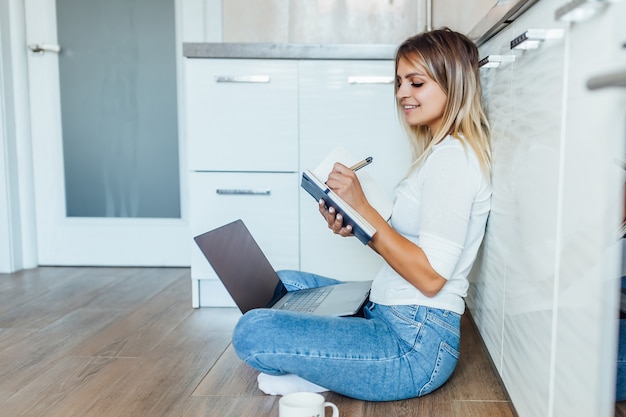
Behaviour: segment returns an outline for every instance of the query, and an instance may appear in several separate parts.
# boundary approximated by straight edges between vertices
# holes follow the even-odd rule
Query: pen
[[[356,171],[366,166],[372,162],[373,161],[373,157],[370,156],[350,167],[351,170]]]

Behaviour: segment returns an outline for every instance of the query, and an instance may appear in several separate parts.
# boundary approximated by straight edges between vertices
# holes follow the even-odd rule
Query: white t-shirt
[[[436,296],[428,297],[394,271],[389,265],[385,264],[374,279],[370,296],[370,301],[385,305],[423,305],[453,311],[462,315],[466,307],[464,301],[469,285],[467,278],[484,235],[486,222],[491,206],[491,183],[482,172],[477,157],[469,145],[464,146],[459,140],[449,136],[434,147],[424,163],[399,184],[396,190],[394,209],[390,221],[393,228],[422,249],[431,265],[447,282]]]

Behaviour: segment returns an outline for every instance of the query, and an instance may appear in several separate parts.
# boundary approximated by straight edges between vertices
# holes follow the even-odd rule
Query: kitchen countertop
[[[394,59],[395,51],[398,45],[382,44],[307,44],[271,43],[183,43],[183,55],[188,58],[236,58],[259,59],[310,59],[331,60],[335,59],[348,60],[387,60]]]
[[[393,60],[397,45],[385,44],[322,44],[292,43],[224,43],[184,42],[183,47],[183,55],[188,58],[234,58],[257,59],[308,59],[331,60]],[[500,31],[539,0],[498,0],[489,11],[467,35],[480,46]]]

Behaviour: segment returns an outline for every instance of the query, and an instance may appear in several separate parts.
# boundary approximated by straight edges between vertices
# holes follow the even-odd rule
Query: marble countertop
[[[188,58],[236,58],[259,59],[310,59],[331,60],[335,59],[346,60],[356,59],[375,60],[387,60],[394,59],[395,51],[398,45],[382,44],[300,44],[278,43],[183,43],[183,55]]]

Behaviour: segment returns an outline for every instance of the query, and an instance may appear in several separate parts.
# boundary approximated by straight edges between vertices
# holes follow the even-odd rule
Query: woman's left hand
[[[368,204],[358,178],[353,170],[340,163],[335,163],[333,169],[329,175],[326,184],[330,189],[338,195],[354,209],[358,212]],[[335,211],[333,207],[326,208],[322,199],[319,203],[319,208],[320,212],[327,222],[329,228],[336,234],[343,236],[353,236],[351,225],[343,226],[343,217]]]
[[[327,222],[329,229],[334,233],[345,237],[352,236],[352,227],[348,225],[344,227],[343,224],[343,216],[337,212],[332,206],[327,208],[323,199],[318,202],[320,212]]]

